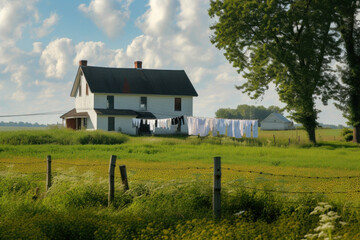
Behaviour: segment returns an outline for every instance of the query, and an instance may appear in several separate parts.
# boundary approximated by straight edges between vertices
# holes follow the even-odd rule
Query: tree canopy
[[[319,110],[315,106],[315,99],[321,99],[324,104],[333,96],[338,86],[330,64],[340,53],[338,33],[333,30],[333,21],[335,17],[334,9],[335,3],[331,0],[276,0],[268,1],[246,0],[212,0],[208,14],[217,21],[210,27],[214,31],[211,40],[217,48],[225,50],[224,55],[243,76],[248,81],[237,87],[254,99],[262,96],[269,87],[269,83],[274,83],[280,100],[286,104],[285,108],[296,122],[302,123],[308,133],[310,141],[316,143],[315,132]]]
[[[257,106],[242,104],[244,105],[238,105],[236,109],[226,108],[221,108],[217,110],[215,114],[217,118],[238,119],[257,119],[260,121],[259,122],[263,120],[270,114],[274,112],[278,113],[282,113],[283,111],[282,109],[276,106],[271,106],[267,108],[263,106]]]
[[[359,14],[360,6],[360,1],[356,0],[341,0],[336,8],[338,15],[337,22],[338,30],[341,34],[341,38],[343,42],[345,51],[344,58],[345,67],[341,68],[341,73],[342,85],[339,86],[339,94],[337,97],[338,102],[337,107],[344,112],[344,117],[349,120],[348,124],[354,126],[353,137],[353,141],[359,143],[360,141],[360,31],[359,20],[357,20],[357,15]]]

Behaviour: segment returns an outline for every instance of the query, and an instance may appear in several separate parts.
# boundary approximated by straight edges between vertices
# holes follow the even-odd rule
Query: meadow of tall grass
[[[0,133],[0,217],[0,239],[304,239],[320,227],[319,215],[311,214],[320,202],[326,201],[333,206],[331,210],[341,217],[333,221],[332,236],[339,236],[343,239],[360,239],[360,182],[359,146],[341,141],[325,141],[316,146],[303,143],[288,142],[288,136],[278,137],[275,144],[270,133],[257,139],[205,138],[178,136],[131,137],[116,133],[110,134],[99,132],[90,133],[59,130],[41,132],[52,137],[40,137],[41,141],[25,140],[4,144],[3,139],[17,139],[19,135],[13,132]],[[118,170],[116,170],[115,199],[112,207],[107,207],[107,175],[110,155],[118,155],[117,165],[126,164],[131,190],[124,192]],[[214,220],[212,214],[212,160],[214,156],[222,156],[222,219]],[[46,155],[52,155],[53,186],[45,192]],[[81,143],[78,139],[95,133],[101,141]],[[354,178],[324,179],[290,177],[293,176],[323,177],[340,176],[354,176]],[[112,145],[107,144],[107,136],[123,139]],[[316,192],[313,194],[291,194],[283,192]],[[332,194],[331,191],[345,191],[347,194]],[[285,177],[267,175],[263,173],[292,176]],[[49,143],[48,138],[60,140]],[[30,139],[28,133],[19,131]],[[65,142],[62,138],[72,139]]]
[[[28,130],[10,131],[6,131],[0,132],[0,144],[9,145],[28,145],[51,144],[69,145],[84,144],[120,144],[127,141],[127,137],[123,134],[110,132],[105,132],[100,130],[96,131],[76,131],[68,129],[49,129],[47,130]]]
[[[130,190],[125,192],[120,184],[117,184],[114,205],[107,208],[107,186],[106,181],[100,180],[89,173],[84,173],[78,178],[69,177],[65,175],[54,177],[53,185],[48,192],[41,191],[37,196],[34,189],[40,183],[35,177],[12,174],[2,175],[0,183],[0,239],[7,239],[301,239],[319,224],[318,216],[310,214],[325,197],[319,196],[304,196],[298,199],[296,203],[292,203],[274,194],[247,190],[238,185],[224,185],[222,192],[222,220],[214,220],[212,216],[211,203],[212,195],[211,182],[199,180],[185,181],[168,181],[160,183],[152,182],[132,182]],[[356,239],[360,237],[360,217],[358,211],[339,205],[334,204],[334,210],[341,216],[332,233],[347,239]],[[339,224],[340,220],[347,223],[343,226]]]

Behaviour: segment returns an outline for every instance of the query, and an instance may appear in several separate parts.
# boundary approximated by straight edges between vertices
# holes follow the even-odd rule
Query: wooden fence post
[[[108,201],[108,206],[109,206],[113,203],[114,197],[114,189],[115,191],[114,184],[114,176],[116,160],[116,156],[114,155],[113,154],[110,158],[109,169],[109,184]]]
[[[119,166],[122,182],[123,186],[124,184],[124,188],[125,192],[127,190],[129,190],[128,180],[127,178],[126,165],[123,165]]]
[[[274,143],[275,146],[276,144],[276,140],[275,135],[273,135]]]
[[[49,154],[47,157],[47,168],[46,183],[46,191],[48,191],[52,184],[51,179],[52,178],[51,175],[51,157]]]
[[[213,211],[215,218],[220,219],[221,217],[221,157],[214,157],[214,174],[213,193]]]

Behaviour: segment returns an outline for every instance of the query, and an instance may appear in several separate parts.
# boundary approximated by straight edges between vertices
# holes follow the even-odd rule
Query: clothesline
[[[132,127],[140,127],[141,123],[149,125],[150,131],[155,131],[155,128],[158,128],[170,130],[172,125],[183,125],[187,124],[188,128],[188,135],[194,135],[207,136],[212,131],[213,136],[222,135],[226,135],[230,137],[240,138],[245,137],[251,138],[249,137],[258,138],[258,120],[249,120],[213,118],[202,117],[184,116],[180,116],[175,118],[149,119],[132,118]]]
[[[205,118],[191,117],[187,117],[188,125],[188,135],[194,135],[207,136],[212,131],[213,136],[217,136],[217,132],[220,135],[226,135],[230,137],[240,138],[245,137],[250,138],[252,133],[252,137],[257,138],[258,136],[258,120],[250,120],[228,119]]]

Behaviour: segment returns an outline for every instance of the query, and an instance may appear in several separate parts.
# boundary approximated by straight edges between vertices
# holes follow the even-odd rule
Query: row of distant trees
[[[42,124],[38,124],[37,122],[33,123],[25,122],[19,121],[21,122],[15,122],[9,121],[11,122],[5,122],[1,121],[0,124],[0,126],[17,127],[46,127],[46,125]]]
[[[276,106],[271,106],[267,108],[263,106],[257,106],[242,104],[244,105],[238,105],[236,109],[226,108],[221,108],[217,110],[215,114],[217,118],[236,119],[258,119],[259,123],[263,120],[270,114],[274,112],[277,113],[283,113],[283,109],[280,108]]]

